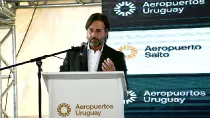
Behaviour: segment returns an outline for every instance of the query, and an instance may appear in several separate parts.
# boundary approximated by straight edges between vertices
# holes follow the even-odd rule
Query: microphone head
[[[81,44],[80,55],[81,56],[83,56],[83,50],[86,48],[87,44],[86,42],[82,42]]]
[[[81,45],[82,46],[87,46],[87,43],[86,42],[82,42]]]

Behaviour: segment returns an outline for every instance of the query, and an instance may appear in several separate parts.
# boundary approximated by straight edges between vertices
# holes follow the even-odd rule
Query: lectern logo
[[[70,115],[71,109],[69,104],[63,103],[61,104],[59,104],[57,109],[58,115],[62,117],[66,117]]]
[[[122,1],[121,3],[116,4],[115,8],[114,6],[114,11],[115,11],[117,15],[126,16],[133,14],[136,9],[136,6],[131,2],[126,1]]]

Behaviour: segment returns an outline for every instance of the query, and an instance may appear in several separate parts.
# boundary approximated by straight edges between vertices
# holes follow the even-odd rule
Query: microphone
[[[80,51],[79,55],[82,56],[83,56],[83,50],[86,48],[87,44],[88,43],[83,42],[82,41],[81,46],[77,46],[77,47],[72,46],[71,49],[75,51]],[[58,56],[52,55],[55,57],[60,59],[65,60],[65,59]]]
[[[83,56],[83,52],[87,45],[87,43],[85,42],[83,42],[81,43],[80,54],[78,55]]]

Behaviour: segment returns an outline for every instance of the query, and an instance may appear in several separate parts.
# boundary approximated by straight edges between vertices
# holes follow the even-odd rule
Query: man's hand
[[[110,60],[112,59],[107,58],[109,59],[105,60],[104,61],[102,64],[102,70],[105,71],[115,71],[116,70],[115,67],[114,63]]]

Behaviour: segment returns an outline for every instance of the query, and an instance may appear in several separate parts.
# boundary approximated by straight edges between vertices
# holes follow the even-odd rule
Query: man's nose
[[[97,35],[96,31],[93,31],[91,34],[92,37],[97,37]]]

